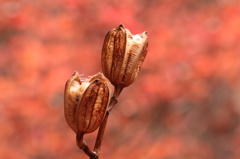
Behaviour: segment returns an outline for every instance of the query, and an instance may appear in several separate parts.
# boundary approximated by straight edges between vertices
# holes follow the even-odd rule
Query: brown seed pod
[[[102,69],[104,74],[116,88],[121,88],[126,87],[133,83],[136,79],[147,53],[148,41],[147,33],[143,32],[142,34],[132,35],[131,32],[122,25],[109,31],[106,36],[103,45],[101,61],[102,65]]]
[[[106,110],[110,99],[111,93],[111,85],[107,78],[105,78],[103,74],[99,73],[93,76],[88,80],[81,82],[79,74],[76,71],[72,76],[67,82],[65,87],[64,98],[64,111],[66,120],[71,129],[77,134],[81,134],[90,133],[94,131],[98,128],[102,121],[106,113]]]

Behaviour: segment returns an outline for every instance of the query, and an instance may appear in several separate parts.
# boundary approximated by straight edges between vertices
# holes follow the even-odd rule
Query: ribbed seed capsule
[[[102,69],[104,74],[111,82],[115,87],[121,88],[126,87],[133,83],[137,77],[139,71],[145,58],[147,53],[148,41],[147,33],[143,32],[142,34],[132,35],[131,32],[122,25],[109,31],[106,36],[104,42],[102,52]]]
[[[106,85],[98,80],[95,80],[87,89],[84,94],[84,97],[79,104],[78,111],[78,131],[80,132],[89,133],[97,129],[101,122],[105,114],[109,98],[109,92]]]
[[[64,107],[65,117],[68,124],[73,130],[76,134],[83,134],[92,132],[96,130],[99,126],[103,119],[105,115],[108,104],[110,99],[111,91],[110,86],[111,88],[110,82],[106,79],[102,73],[99,73],[93,76],[88,80],[82,83],[79,75],[76,71],[72,76],[67,82],[65,87],[64,102]]]

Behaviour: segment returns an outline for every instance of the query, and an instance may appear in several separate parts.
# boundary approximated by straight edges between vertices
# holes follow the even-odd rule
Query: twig
[[[92,157],[89,158],[91,159],[99,159],[100,149],[101,149],[101,145],[103,138],[103,137],[105,130],[109,114],[112,109],[117,102],[117,99],[114,97],[112,97],[108,108],[108,111],[107,111],[105,116],[99,128],[98,132],[97,137],[94,148],[94,151],[93,151],[97,156],[96,158]]]
[[[98,156],[93,152],[91,151],[85,141],[83,141],[83,134],[77,134],[76,136],[76,140],[78,147],[84,151],[85,153],[86,154],[92,159],[96,158]]]

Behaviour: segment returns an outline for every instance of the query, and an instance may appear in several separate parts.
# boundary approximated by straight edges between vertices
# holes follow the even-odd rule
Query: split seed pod
[[[107,78],[106,79],[102,73],[98,73],[90,78],[91,79],[84,81],[86,82],[81,82],[80,76],[76,71],[67,82],[65,86],[64,99],[64,111],[66,120],[71,129],[77,134],[82,135],[86,133],[90,133],[94,131],[98,128],[102,121],[105,115],[108,104],[110,100],[111,92],[111,85]]]
[[[131,32],[122,25],[109,31],[106,36],[104,41],[101,60],[102,64],[102,69],[104,74],[111,82],[115,86],[116,90],[121,92],[123,88],[128,86],[133,83],[136,79],[147,53],[148,41],[147,32],[143,32],[142,34],[132,35]]]

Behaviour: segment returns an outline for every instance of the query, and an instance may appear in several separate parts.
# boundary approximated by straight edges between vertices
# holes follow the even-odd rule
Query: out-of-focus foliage
[[[73,131],[68,127],[63,115],[63,91],[65,83],[75,70],[87,77],[101,71],[100,58],[103,41],[107,32],[121,23],[135,34],[147,30],[149,38],[149,51],[138,78],[135,83],[128,88],[124,89],[118,103],[110,115],[102,146],[101,157],[107,159],[240,159],[240,153],[240,44],[240,0],[135,0],[129,1],[105,0],[101,1],[83,0],[0,0],[0,129],[0,158],[9,159],[70,159],[89,158],[77,148]],[[93,148],[96,132],[85,136],[87,143]]]

